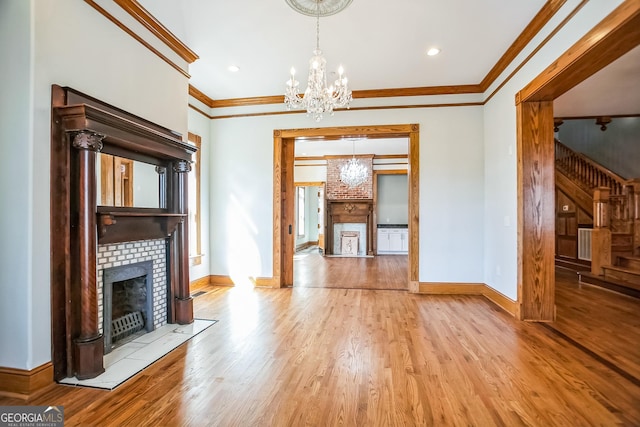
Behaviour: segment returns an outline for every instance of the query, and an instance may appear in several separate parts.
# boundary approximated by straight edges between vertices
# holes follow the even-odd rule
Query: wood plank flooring
[[[296,253],[294,257],[294,287],[333,288],[354,289],[403,290],[407,290],[408,266],[408,255],[382,255],[371,258],[357,257],[327,257],[320,255],[318,251],[313,249]]]
[[[550,326],[562,334],[584,346],[598,357],[602,358],[636,378],[640,384],[640,299],[621,294],[591,285],[579,284],[576,272],[567,269],[556,268],[556,296],[557,318]]]
[[[285,289],[250,289],[207,286],[195,300],[196,317],[220,321],[113,391],[55,386],[28,404],[37,405],[64,405],[66,426],[381,426],[410,425],[537,426],[640,425],[640,386],[543,325],[517,321],[481,296],[424,296],[399,291],[294,287]],[[583,344],[618,338],[629,344],[637,343],[637,324],[614,331],[594,327],[585,332]],[[640,360],[630,351],[625,369],[635,373]],[[558,322],[564,333],[580,328],[585,322]],[[612,304],[632,310],[636,301],[622,300]],[[577,305],[580,298],[573,298],[568,294],[558,299]],[[0,399],[0,405],[24,403],[16,400]],[[618,316],[613,309],[611,322],[618,324]],[[587,301],[591,292],[583,288]],[[560,318],[565,309],[558,308]]]

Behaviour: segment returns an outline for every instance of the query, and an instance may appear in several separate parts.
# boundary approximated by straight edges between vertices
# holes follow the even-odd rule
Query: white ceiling
[[[623,115],[633,115],[640,114],[640,45],[617,60],[554,101],[554,117],[571,117]]]
[[[379,89],[479,84],[546,2],[542,0],[513,1],[509,0],[353,0],[352,4],[338,14],[320,19],[320,44],[328,63],[328,70],[334,72],[343,64],[352,90]],[[141,4],[201,58],[190,64],[191,84],[213,100],[282,95],[292,65],[298,70],[298,79],[305,88],[309,59],[315,46],[315,18],[300,14],[291,9],[284,0],[138,0]],[[640,113],[640,47],[631,52],[566,94],[556,100],[554,114],[559,116],[627,115]],[[437,56],[429,57],[424,53],[434,45],[443,51]],[[236,74],[227,70],[231,64],[241,68]]]
[[[353,90],[476,84],[483,79],[544,4],[545,0],[514,1],[510,0],[355,0],[343,12],[320,19],[320,45],[327,60],[328,71],[336,71],[342,63]],[[315,18],[299,14],[289,7],[285,0],[140,0],[141,4],[201,57],[190,66],[191,84],[214,100],[222,99],[282,95],[292,65],[299,71],[300,80],[305,84],[309,60],[315,47]],[[428,57],[425,52],[434,45],[443,50],[437,57]],[[226,68],[233,64],[240,67],[240,72],[232,73]]]

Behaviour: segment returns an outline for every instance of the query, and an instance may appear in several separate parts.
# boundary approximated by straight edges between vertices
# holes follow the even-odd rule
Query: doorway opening
[[[640,9],[623,4],[604,19],[534,79],[516,95],[517,116],[518,172],[518,318],[525,320],[550,322],[555,319],[555,259],[554,140],[553,100],[571,89],[640,44]]]
[[[363,127],[345,127],[281,130],[274,131],[274,214],[273,222],[274,234],[274,255],[273,266],[275,283],[279,286],[293,286],[293,255],[295,251],[295,238],[293,225],[295,220],[295,181],[294,177],[295,143],[296,139],[310,139],[324,141],[358,138],[374,139],[387,138],[406,138],[408,142],[408,192],[409,196],[408,240],[408,264],[405,289],[415,293],[419,290],[418,259],[419,194],[418,190],[419,172],[419,124],[407,124],[405,125],[386,125]]]

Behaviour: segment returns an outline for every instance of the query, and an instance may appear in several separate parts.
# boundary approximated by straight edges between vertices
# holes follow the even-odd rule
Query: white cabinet
[[[408,254],[408,228],[378,228],[377,251],[378,254]]]
[[[408,233],[408,229],[402,229],[401,236],[401,252],[404,253],[408,253],[408,242],[409,238]]]
[[[386,253],[390,251],[390,245],[388,229],[378,229],[377,242],[377,252],[378,254],[382,253]]]

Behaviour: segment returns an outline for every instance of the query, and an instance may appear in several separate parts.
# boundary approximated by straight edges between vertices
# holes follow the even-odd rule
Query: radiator
[[[592,229],[588,228],[578,228],[578,259],[582,260],[591,261],[592,257],[591,245],[592,239]]]

